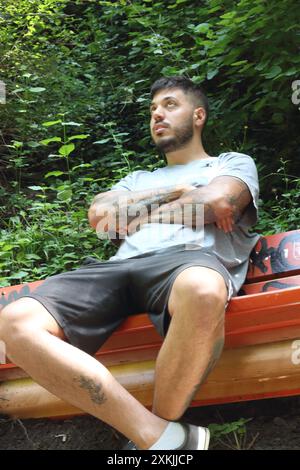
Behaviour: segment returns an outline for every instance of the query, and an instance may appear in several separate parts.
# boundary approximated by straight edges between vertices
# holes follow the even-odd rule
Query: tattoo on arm
[[[213,182],[208,185],[197,188],[184,194],[177,200],[161,206],[155,212],[151,218],[151,222],[164,223],[174,223],[172,220],[180,221],[180,214],[183,214],[187,207],[189,207],[190,215],[186,220],[188,225],[194,228],[197,226],[197,218],[201,214],[200,207],[203,209],[203,219],[204,224],[209,224],[228,217],[233,221],[237,221],[242,215],[252,198],[249,190],[245,183],[237,178],[229,177],[217,177]],[[169,217],[172,213],[172,218]]]
[[[94,199],[90,209],[91,215],[96,219],[101,220],[101,215],[106,211],[113,213],[118,226],[123,219],[126,214],[126,222],[128,224],[138,217],[143,217],[150,214],[153,207],[158,207],[163,204],[167,204],[171,201],[178,199],[182,193],[182,188],[179,186],[171,186],[173,187],[159,188],[133,192],[127,191],[113,191],[97,195]],[[93,224],[96,226],[98,220]]]
[[[134,192],[126,191],[113,191],[96,196],[93,203],[96,214],[98,205],[99,210],[104,207],[113,212],[119,228],[127,230],[128,225],[134,222],[130,229],[130,233],[137,232],[142,224],[149,223],[183,224],[197,229],[200,223],[208,224],[218,222],[223,219],[227,219],[233,222],[239,219],[250,202],[252,197],[246,184],[238,178],[227,176],[219,176],[207,185],[184,191],[180,185],[152,190],[147,190]],[[122,223],[127,223],[126,227],[122,227]],[[125,197],[122,203],[122,196]]]
[[[240,189],[238,193],[234,194],[228,194],[225,196],[227,201],[230,206],[231,207],[234,219],[236,221],[240,218],[247,206],[250,202],[249,197],[249,189],[245,187],[244,183],[240,184]]]

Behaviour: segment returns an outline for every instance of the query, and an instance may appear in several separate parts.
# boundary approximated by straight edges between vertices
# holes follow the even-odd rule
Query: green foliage
[[[299,111],[291,99],[293,81],[300,79],[299,30],[299,9],[296,1],[241,0],[237,2],[216,0],[153,0],[119,1],[21,0],[14,2],[0,0],[0,79],[6,82],[8,104],[0,106],[0,184],[1,241],[0,260],[2,271],[1,283],[16,283],[22,280],[32,280],[75,267],[84,256],[95,252],[102,259],[115,251],[107,242],[99,241],[89,229],[86,220],[87,207],[95,194],[106,189],[130,171],[141,168],[152,169],[164,164],[164,160],[155,152],[149,138],[149,90],[151,83],[161,75],[184,74],[204,85],[210,99],[211,113],[205,135],[205,145],[208,152],[215,155],[229,149],[251,154],[258,164],[262,190],[261,219],[256,230],[267,233],[297,228],[299,217]]]
[[[266,178],[275,178],[277,179],[280,174],[281,187],[277,188],[276,186],[272,188],[273,197],[269,200],[261,201],[259,211],[260,215],[260,219],[256,227],[256,230],[267,235],[275,233],[284,232],[291,230],[299,229],[300,211],[300,178],[298,178],[294,175],[289,175],[286,170],[288,162],[280,158],[280,166],[276,173],[272,173],[266,176]]]
[[[224,449],[239,450],[249,450],[253,445],[258,435],[255,436],[249,441],[247,434],[247,429],[246,425],[252,418],[249,419],[241,418],[239,420],[232,422],[217,424],[213,423],[209,425],[209,429],[211,434],[212,443],[212,447],[220,446]]]

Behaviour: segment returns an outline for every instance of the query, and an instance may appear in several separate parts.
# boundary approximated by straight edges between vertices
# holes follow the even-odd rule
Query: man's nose
[[[161,107],[157,107],[153,112],[152,116],[155,122],[159,122],[163,120],[164,119],[164,115],[163,111]]]

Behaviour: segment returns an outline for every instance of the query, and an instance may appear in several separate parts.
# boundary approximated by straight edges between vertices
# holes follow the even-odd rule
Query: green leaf
[[[38,260],[42,258],[39,255],[31,253],[32,254],[26,254],[25,257],[26,259],[31,260]]]
[[[47,173],[44,177],[47,178],[51,176],[60,176],[64,174],[64,172],[60,171],[56,170],[58,171],[52,171]]]
[[[37,86],[35,87],[28,88],[28,91],[31,91],[31,93],[41,93],[47,89],[42,87]]]
[[[75,145],[73,144],[68,144],[61,146],[59,149],[59,154],[66,157],[66,156],[70,155],[70,153],[74,151],[75,147]]]
[[[19,141],[12,141],[13,145],[10,147],[17,148],[21,148],[23,146],[23,142]]]
[[[85,139],[89,137],[89,134],[83,134],[79,135],[75,135],[68,138],[68,142],[76,139]]]
[[[218,74],[219,70],[220,69],[216,69],[209,71],[207,74],[207,79],[210,80]]]
[[[28,272],[22,271],[20,271],[8,277],[10,279],[21,279],[27,276],[28,276]]]
[[[98,141],[93,142],[93,144],[103,144],[108,142],[112,139],[110,137],[109,138],[105,138]]]
[[[14,247],[15,249],[15,246],[7,244],[8,245],[1,246],[1,250],[4,251],[11,251]]]
[[[62,122],[60,123],[64,126],[82,126],[82,124],[75,122],[71,121],[69,122]]]
[[[15,94],[21,92],[26,91],[26,88],[17,88],[10,93]]]
[[[53,138],[44,139],[39,142],[44,145],[48,145],[51,142],[61,142],[61,137],[51,137]]]
[[[199,33],[206,33],[209,29],[210,27],[208,23],[202,23],[200,24],[196,26],[195,25],[194,32]]]
[[[249,63],[248,62],[247,60],[240,60],[242,61],[238,61],[230,64],[232,66],[237,66],[245,64]]]
[[[265,74],[265,76],[267,79],[271,79],[275,77],[281,73],[282,71],[281,67],[277,65],[273,65],[275,66],[272,66],[269,72]]]
[[[28,90],[31,92],[36,93],[40,93],[45,91],[46,89],[47,88],[39,87],[30,87]]]
[[[297,69],[294,67],[291,68],[286,72],[285,73],[286,76],[290,76],[295,75],[298,73]]]
[[[43,190],[43,187],[39,186],[29,186],[28,188],[35,191]]]
[[[51,121],[43,122],[42,125],[46,127],[48,127],[58,124],[62,122],[61,120],[54,120],[56,121]]]
[[[28,146],[32,148],[36,148],[40,146],[40,142],[33,141],[29,141],[27,144]]]
[[[72,195],[72,190],[70,189],[66,189],[57,193],[57,198],[60,200],[65,202],[71,199]]]
[[[92,165],[88,163],[84,164],[80,164],[73,167],[72,166],[72,171],[74,171],[79,168],[87,168],[92,167]]]

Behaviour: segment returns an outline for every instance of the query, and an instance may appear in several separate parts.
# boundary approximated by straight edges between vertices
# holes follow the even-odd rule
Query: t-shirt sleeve
[[[246,225],[251,226],[256,224],[258,220],[258,211],[259,189],[259,183],[257,169],[254,160],[249,155],[233,152],[222,154],[219,158],[219,164],[218,171],[216,176],[232,176],[240,179],[247,185],[252,197],[252,204],[249,205],[243,214],[239,222]]]
[[[135,187],[136,178],[139,171],[135,171],[131,173],[130,173],[126,176],[122,178],[119,182],[113,185],[110,189],[111,190],[122,190],[133,191]]]

